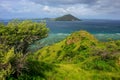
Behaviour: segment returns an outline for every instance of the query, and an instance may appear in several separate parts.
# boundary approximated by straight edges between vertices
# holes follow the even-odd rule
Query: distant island
[[[56,18],[55,17],[55,21],[82,21],[78,18],[77,18],[74,16],[70,14],[66,14],[68,15],[64,15],[60,17]]]
[[[36,20],[45,21],[43,20],[48,21],[82,21],[80,19],[70,14],[68,14],[55,18],[47,18],[49,17],[43,18],[35,18],[31,20]]]

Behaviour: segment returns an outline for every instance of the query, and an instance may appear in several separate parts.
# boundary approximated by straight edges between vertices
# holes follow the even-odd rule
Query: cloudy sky
[[[71,14],[79,18],[84,19],[120,19],[120,0],[0,0],[0,18],[4,19],[17,18],[37,18],[54,17],[52,18],[57,17],[66,14]]]

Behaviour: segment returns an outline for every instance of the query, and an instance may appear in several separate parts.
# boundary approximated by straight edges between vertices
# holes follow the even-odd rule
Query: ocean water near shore
[[[116,40],[120,39],[120,20],[84,20],[80,21],[46,21],[47,25],[48,28],[50,29],[49,36],[46,38],[36,42],[30,46],[30,50],[32,48],[34,50],[36,50],[44,46],[50,45],[60,41],[67,37],[69,35],[71,35],[69,34],[75,31],[84,30],[85,30],[89,32],[95,36],[98,40],[102,41],[106,41],[110,39]],[[11,20],[0,20],[0,22],[2,22],[6,24]],[[42,21],[40,20],[32,20],[36,22]]]
[[[50,28],[50,32],[48,37],[42,40],[38,41],[32,45],[31,46],[32,50],[33,48],[35,49],[39,49],[41,47],[53,44],[62,40],[72,33],[72,32],[82,30],[86,30],[95,36],[98,40],[102,41],[106,41],[111,39],[116,40],[120,39],[120,20],[84,20],[82,21],[47,21],[46,24],[47,22],[47,27]],[[39,46],[36,46],[37,45]]]

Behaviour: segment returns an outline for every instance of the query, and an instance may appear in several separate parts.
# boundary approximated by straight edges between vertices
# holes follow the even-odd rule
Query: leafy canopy
[[[6,45],[10,47],[13,47],[14,46],[16,51],[22,51],[23,53],[27,51],[26,50],[29,44],[30,44],[37,40],[44,38],[48,36],[48,31],[49,31],[47,27],[46,28],[46,23],[44,22],[35,22],[28,20],[22,21],[18,20],[14,20],[10,22],[6,25],[0,24],[0,44],[2,44]]]

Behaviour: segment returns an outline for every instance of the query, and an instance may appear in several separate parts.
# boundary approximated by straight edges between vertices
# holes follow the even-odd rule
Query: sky
[[[5,19],[22,18],[53,18],[67,14],[71,14],[81,19],[113,19],[120,20],[120,0],[0,0],[0,19]]]

